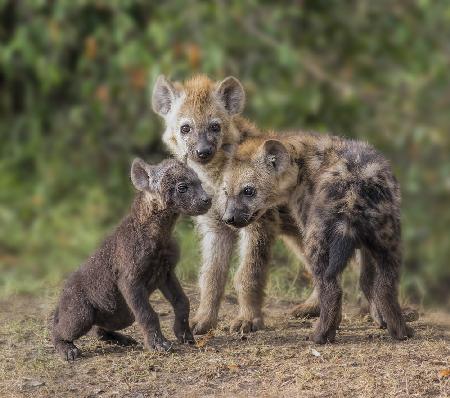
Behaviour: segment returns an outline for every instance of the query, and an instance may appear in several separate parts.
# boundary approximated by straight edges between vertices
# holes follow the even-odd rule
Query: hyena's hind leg
[[[91,305],[78,295],[68,296],[63,295],[54,315],[52,335],[55,348],[62,358],[68,361],[73,361],[81,356],[81,352],[75,345],[73,341],[86,334],[92,327],[94,319],[94,310]]]
[[[340,283],[340,275],[344,269],[355,250],[354,242],[346,236],[336,234],[328,239],[325,237],[326,233],[320,233],[320,229],[309,233],[307,239],[307,250],[310,261],[319,293],[320,309],[320,316],[316,328],[311,337],[314,342],[319,344],[323,344],[327,342],[334,342],[336,333],[342,317],[342,289]]]
[[[115,331],[109,331],[98,326],[94,326],[92,330],[93,334],[100,340],[110,344],[113,344],[126,347],[127,346],[131,346],[138,345],[137,341],[131,337]]]
[[[312,341],[318,344],[324,344],[328,342],[335,342],[336,332],[339,326],[342,316],[342,289],[338,277],[328,278],[321,277],[320,276],[316,282],[319,294],[320,306],[320,316],[315,329],[311,336]]]
[[[370,253],[365,247],[360,250],[360,266],[361,270],[360,275],[360,286],[368,302],[370,315],[375,322],[380,328],[384,329],[387,327],[386,323],[383,318],[381,313],[378,309],[374,300],[374,284],[376,272],[376,265],[375,261]]]
[[[413,329],[406,325],[398,300],[398,293],[399,273],[401,261],[401,251],[398,243],[389,247],[390,248],[378,246],[376,250],[372,250],[371,252],[376,263],[376,271],[374,275],[374,280],[372,293],[374,302],[384,321],[390,334],[394,339],[403,340],[414,335]]]

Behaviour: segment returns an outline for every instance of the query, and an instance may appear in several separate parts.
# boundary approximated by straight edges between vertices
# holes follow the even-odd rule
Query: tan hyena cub
[[[165,122],[165,129],[163,140],[173,154],[180,160],[184,161],[197,172],[206,190],[214,194],[219,192],[223,174],[227,159],[226,149],[233,145],[243,142],[249,137],[262,134],[256,127],[241,116],[245,101],[245,92],[240,82],[231,76],[217,83],[205,76],[199,75],[182,83],[171,82],[162,76],[158,78],[153,91],[152,104],[154,111],[163,117]],[[235,285],[238,297],[239,310],[231,326],[232,330],[244,332],[255,331],[263,327],[262,302],[271,248],[277,236],[281,234],[298,255],[302,252],[302,244],[299,232],[294,220],[285,209],[271,209],[248,228],[238,230],[222,221],[223,210],[217,201],[213,200],[212,208],[207,214],[196,218],[201,236],[203,264],[200,273],[200,302],[197,312],[192,321],[193,330],[197,334],[206,333],[217,325],[219,307],[223,296],[233,249],[239,239],[241,261],[235,276]],[[318,312],[316,293],[297,313],[314,315]]]
[[[223,218],[225,222],[241,228],[256,220],[270,208],[286,203],[301,229],[304,240],[306,258],[313,273],[316,286],[319,292],[320,318],[311,339],[317,343],[333,342],[341,319],[342,292],[339,277],[357,248],[362,252],[361,287],[370,304],[371,314],[381,327],[386,327],[393,338],[402,340],[413,335],[412,330],[404,323],[397,297],[397,292],[401,259],[400,189],[387,160],[368,144],[336,137],[302,134],[271,139],[265,138],[252,138],[237,147],[225,174],[222,198],[225,208]]]

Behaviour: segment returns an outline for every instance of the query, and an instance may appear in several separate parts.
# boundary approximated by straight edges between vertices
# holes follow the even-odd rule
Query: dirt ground
[[[368,318],[358,315],[354,309],[345,307],[343,321],[335,344],[317,346],[306,340],[314,321],[303,319],[291,319],[286,314],[293,303],[268,298],[265,310],[267,329],[247,336],[228,333],[226,327],[236,310],[235,298],[228,295],[223,308],[219,329],[205,337],[197,339],[197,347],[175,345],[175,353],[163,354],[144,351],[143,347],[123,348],[102,343],[89,336],[81,338],[77,344],[84,354],[83,358],[72,363],[63,362],[55,353],[49,339],[46,324],[54,304],[54,298],[18,298],[0,302],[0,397],[173,397],[245,396],[320,397],[445,397],[450,395],[450,378],[446,372],[450,367],[449,314],[439,313],[421,314],[420,320],[412,323],[417,335],[406,342],[393,342],[385,331],[377,329]],[[171,326],[173,315],[167,303],[156,295],[151,300],[159,313],[166,336],[172,339]],[[198,305],[198,293],[191,287],[189,292],[193,309]],[[134,325],[127,333],[142,341],[140,333]]]

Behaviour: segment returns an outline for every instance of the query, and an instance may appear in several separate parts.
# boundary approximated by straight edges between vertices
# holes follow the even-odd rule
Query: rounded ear
[[[160,75],[157,79],[153,90],[152,99],[152,108],[154,112],[162,116],[167,115],[170,111],[173,105],[174,100],[175,100],[179,93],[173,84],[164,76]]]
[[[152,191],[156,189],[157,183],[157,178],[156,167],[148,164],[140,158],[135,158],[132,164],[131,169],[131,179],[133,184],[135,188],[141,191],[148,190]]]
[[[239,80],[234,77],[230,76],[218,83],[216,90],[217,95],[230,115],[233,115],[241,113],[244,107],[245,101],[245,92],[243,87]]]
[[[274,171],[278,174],[284,172],[287,168],[289,164],[289,154],[285,146],[279,140],[275,140],[271,139],[264,142],[263,147],[264,157],[264,161],[267,166],[270,170]]]

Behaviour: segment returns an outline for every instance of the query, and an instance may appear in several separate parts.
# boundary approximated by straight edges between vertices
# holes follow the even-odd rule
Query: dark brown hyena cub
[[[158,288],[174,307],[175,319],[173,329],[178,341],[191,343],[195,342],[188,324],[189,312],[189,302],[174,272],[179,255],[178,245],[171,237],[172,230],[179,214],[198,215],[206,213],[211,205],[211,199],[203,189],[195,172],[178,161],[170,159],[153,166],[135,158],[131,170],[131,178],[134,185],[139,191],[136,196],[129,215],[125,217],[112,235],[107,238],[96,252],[67,280],[54,316],[53,329],[53,341],[56,349],[66,360],[73,360],[80,356],[80,351],[72,342],[92,329],[99,339],[122,345],[137,344],[134,340],[115,331],[128,327],[136,320],[143,331],[146,348],[168,351],[171,345],[162,334],[157,314],[149,304],[149,295]]]
[[[361,277],[361,287],[370,304],[371,314],[381,327],[387,327],[392,338],[401,339],[412,336],[412,329],[407,327],[400,311],[397,295],[401,255],[400,189],[387,160],[368,144],[329,136],[309,134],[301,134],[294,136],[249,139],[238,147],[227,168],[221,201],[224,205],[224,222],[237,227],[244,227],[256,220],[270,208],[281,205],[287,205],[300,228],[305,246],[305,254],[319,292],[320,318],[312,338],[315,343],[333,342],[341,319],[342,290],[338,278],[357,248],[362,252]]]

